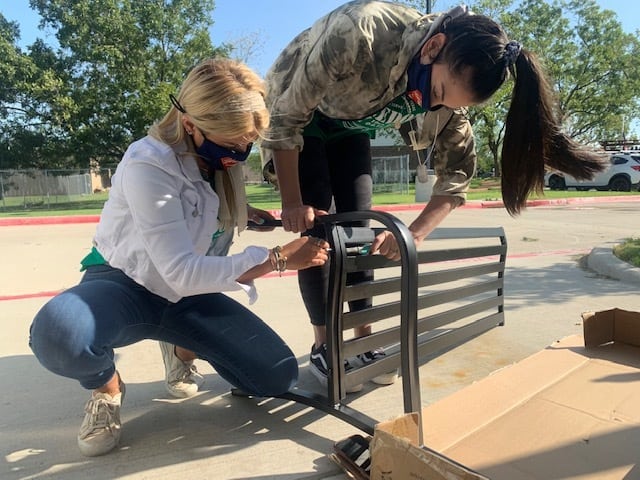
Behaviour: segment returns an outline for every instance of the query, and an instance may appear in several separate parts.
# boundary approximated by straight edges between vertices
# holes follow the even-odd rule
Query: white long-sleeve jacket
[[[112,267],[120,269],[135,281],[152,292],[174,303],[184,297],[200,294],[245,289],[253,302],[257,297],[254,284],[242,285],[235,281],[242,273],[268,259],[268,248],[249,246],[243,252],[229,256],[206,256],[212,240],[218,229],[219,198],[208,183],[201,176],[195,158],[181,154],[157,139],[148,136],[131,144],[114,174],[108,200],[104,206],[94,239],[94,245]]]

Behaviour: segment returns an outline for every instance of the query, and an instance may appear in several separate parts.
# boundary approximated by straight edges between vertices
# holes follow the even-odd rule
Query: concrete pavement
[[[75,224],[6,226],[0,229],[2,277],[0,289],[0,320],[5,334],[0,337],[0,380],[4,386],[0,408],[1,479],[202,479],[343,479],[348,478],[327,457],[334,442],[358,431],[347,424],[301,405],[274,399],[259,400],[230,397],[229,386],[206,363],[197,363],[206,378],[203,392],[190,400],[171,400],[164,391],[162,363],[157,345],[150,340],[118,350],[117,363],[128,388],[122,412],[124,425],[121,447],[111,454],[96,458],[82,458],[74,442],[88,394],[72,381],[51,375],[38,364],[27,346],[28,328],[33,316],[51,294],[78,282],[78,260],[89,250],[94,223]],[[584,258],[596,247],[606,250],[623,238],[638,235],[633,229],[638,204],[627,201],[608,204],[583,202],[569,205],[544,204],[529,210],[515,220],[499,208],[465,208],[451,214],[443,226],[504,226],[509,244],[505,289],[507,323],[420,366],[423,403],[430,404],[499,369],[520,360],[559,339],[581,331],[580,312],[618,307],[638,311],[638,285],[624,278],[615,280],[616,271],[601,272],[584,268]],[[300,387],[321,392],[306,367],[312,336],[293,273],[282,277],[270,276],[257,281],[261,297],[252,309],[283,336],[300,360]],[[350,405],[381,421],[402,414],[401,384],[387,387],[366,386],[362,393],[348,396]],[[280,245],[295,236],[281,231],[266,233],[244,232],[233,247],[239,249],[249,244]],[[416,211],[399,210],[392,212],[407,223],[415,217]],[[246,304],[246,297],[231,295]]]

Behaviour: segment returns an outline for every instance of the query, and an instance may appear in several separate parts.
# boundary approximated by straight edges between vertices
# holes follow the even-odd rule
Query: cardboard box
[[[636,346],[640,346],[640,313],[615,308],[615,309],[597,312],[586,312],[582,314],[584,335],[584,343],[586,347],[595,347],[604,345],[611,342],[615,342],[624,343]]]
[[[402,416],[393,420],[376,425],[374,437],[370,445],[371,456],[372,460],[370,474],[371,480],[404,480],[408,479],[423,480],[487,480],[487,478],[448,458],[433,450],[418,446],[418,427],[419,417],[417,413]]]
[[[583,314],[584,334],[566,338],[512,366],[506,368],[424,409],[423,413],[424,443],[434,450],[495,480],[608,479],[640,479],[640,313],[614,309]]]

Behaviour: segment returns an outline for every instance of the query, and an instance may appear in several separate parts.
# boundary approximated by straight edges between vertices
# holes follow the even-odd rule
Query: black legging
[[[372,187],[372,176],[370,140],[367,134],[359,133],[328,141],[315,137],[305,136],[303,149],[299,158],[299,171],[300,185],[303,203],[319,209],[328,211],[334,198],[336,213],[371,209]],[[328,290],[328,281],[329,265],[306,269],[298,272],[298,280],[301,294],[311,321],[313,325],[325,325]],[[366,271],[347,275],[347,283],[353,284],[372,279],[374,272]],[[350,311],[360,310],[371,305],[371,298],[349,302]],[[325,234],[323,226],[319,226],[302,234],[324,238]],[[354,226],[358,224],[362,226],[363,222],[355,222]]]

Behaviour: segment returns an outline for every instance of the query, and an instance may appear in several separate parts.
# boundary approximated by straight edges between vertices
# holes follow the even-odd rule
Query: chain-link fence
[[[48,210],[65,209],[100,208],[106,197],[115,168],[50,170],[0,170],[0,212],[18,212],[22,210]],[[412,174],[409,169],[409,155],[373,157],[372,167],[373,187],[375,193],[383,192],[404,194],[408,193]],[[252,180],[247,175],[247,181]]]
[[[377,193],[386,192],[404,194],[409,193],[409,186],[411,178],[411,173],[409,169],[409,155],[397,155],[399,156],[376,157],[372,158],[372,167],[373,191]]]
[[[93,170],[89,169],[74,169],[72,170],[0,170],[0,208],[7,210],[18,207],[29,208],[37,207],[42,208],[53,208],[56,204],[77,201],[93,194],[107,190],[110,186],[112,169]]]

